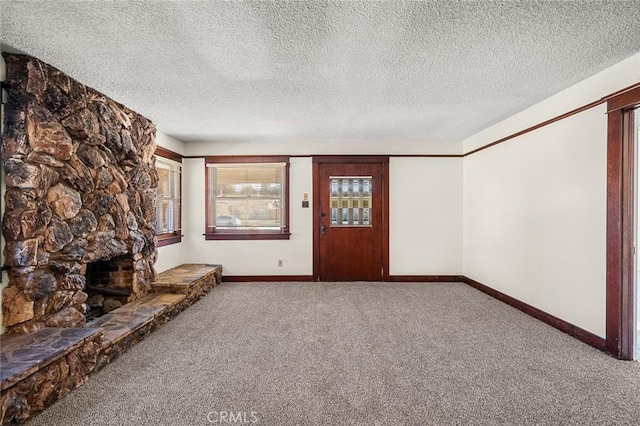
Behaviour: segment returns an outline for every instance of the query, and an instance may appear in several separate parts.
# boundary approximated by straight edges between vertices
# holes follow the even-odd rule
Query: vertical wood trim
[[[634,171],[636,166],[634,156],[633,113],[631,109],[620,109],[620,105],[631,106],[640,104],[640,92],[636,90],[620,93],[619,98],[611,98],[608,102],[607,171],[607,226],[606,249],[606,350],[619,359],[632,359],[634,350],[634,283],[635,273],[634,269],[635,193]]]
[[[390,260],[389,259],[390,254],[389,241],[389,213],[390,209],[389,202],[390,196],[389,192],[390,188],[389,168],[389,162],[387,158],[387,161],[381,163],[382,169],[382,181],[383,185],[382,204],[383,209],[382,226],[382,235],[383,253],[382,266],[383,270],[382,279],[385,281],[389,281],[390,274],[389,269]]]
[[[205,224],[204,235],[206,236],[209,232],[208,224],[209,220],[210,210],[209,189],[209,175],[210,171],[206,164],[206,158],[204,163],[205,171],[204,177],[205,183],[204,181],[205,193]]]
[[[312,165],[312,176],[313,208],[313,233],[312,231],[313,239],[313,281],[319,281],[320,265],[319,252],[320,254],[320,230],[319,232],[320,224],[320,217],[319,217],[321,208],[320,203],[320,190],[319,167],[319,163],[313,160]]]
[[[291,227],[290,222],[291,215],[290,212],[290,195],[291,191],[290,170],[290,163],[288,157],[285,168],[285,176],[283,177],[285,181],[285,189],[283,193],[284,200],[284,204],[282,212],[283,216],[284,215],[283,219],[285,226],[281,228],[281,232],[288,235],[290,232]]]
[[[634,303],[634,279],[635,275],[634,250],[635,240],[634,236],[635,230],[635,181],[634,176],[635,164],[635,158],[633,134],[633,111],[626,111],[622,116],[623,177],[622,182],[623,187],[622,212],[622,276],[620,294],[620,353],[619,358],[632,360],[634,353],[633,323]]]
[[[606,289],[606,350],[615,357],[620,357],[620,324],[622,265],[622,154],[622,111],[616,111],[608,115],[607,169],[607,206]]]

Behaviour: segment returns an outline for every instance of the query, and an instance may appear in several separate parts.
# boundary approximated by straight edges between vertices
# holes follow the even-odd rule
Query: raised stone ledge
[[[1,385],[0,402],[0,421],[2,425],[22,423],[33,414],[41,411],[66,395],[69,391],[84,384],[89,374],[94,370],[98,354],[100,350],[101,330],[93,328],[77,328],[73,329],[55,328],[46,328],[35,332],[26,334],[7,334],[0,336]]]
[[[158,274],[156,281],[151,285],[156,292],[161,292],[187,294],[190,288],[194,286],[199,280],[214,279],[214,285],[219,285],[222,281],[222,265],[210,264],[184,264]]]
[[[0,337],[0,344],[1,348],[0,359],[2,366],[0,373],[0,390],[4,391],[35,372],[42,369],[79,348],[90,342],[100,342],[101,332],[100,328],[76,328],[72,329],[58,328],[46,328],[36,332],[27,334],[5,334]]]
[[[158,293],[166,293],[185,294],[188,304],[192,304],[207,293],[214,287],[222,283],[222,274],[223,270],[222,265],[208,264],[184,264],[179,266],[158,274],[157,279],[152,285],[152,291]]]
[[[87,377],[117,358],[155,329],[167,322],[222,282],[222,265],[186,264],[159,274],[156,292],[121,307],[91,322],[84,328],[46,328],[28,334],[5,334],[0,337],[1,386],[0,401],[0,424],[4,425],[21,423],[63,397],[71,390],[83,384]]]
[[[170,320],[190,305],[184,303],[186,299],[185,295],[171,294],[159,294],[157,295],[150,295],[131,303],[125,305],[89,323],[90,327],[99,327],[103,333],[103,340],[96,364],[96,371],[113,361],[157,328]]]

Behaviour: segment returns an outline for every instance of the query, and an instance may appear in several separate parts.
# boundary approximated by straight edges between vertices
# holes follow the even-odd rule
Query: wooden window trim
[[[640,165],[634,164],[633,128],[633,109],[640,106],[640,90],[626,90],[618,95],[607,100],[608,121],[607,154],[607,219],[606,242],[606,350],[616,358],[628,360],[633,359],[634,301],[634,264],[633,260],[635,199],[634,169]]]
[[[180,243],[182,239],[181,229],[173,232],[160,234],[156,234],[157,247],[162,247],[174,244]],[[182,168],[183,156],[173,151],[158,146],[155,151],[155,155],[160,157],[180,163]],[[182,174],[180,174],[180,200],[182,200],[183,191],[182,190]],[[180,204],[180,215],[182,218],[182,201]]]
[[[205,222],[208,220],[210,211],[209,188],[208,164],[261,163],[285,163],[285,191],[283,195],[283,201],[284,205],[283,214],[285,226],[280,231],[270,230],[216,230],[215,226],[208,226],[208,223],[205,224],[205,240],[289,240],[291,235],[289,222],[290,218],[289,208],[290,178],[290,156],[208,156],[204,158],[206,170],[205,175]]]
[[[171,233],[159,234],[156,236],[157,240],[157,247],[162,247],[181,242],[182,236],[178,231]]]

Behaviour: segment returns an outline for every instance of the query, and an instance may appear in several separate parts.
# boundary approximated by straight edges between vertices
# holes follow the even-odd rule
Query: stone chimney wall
[[[157,175],[155,168],[155,127],[149,120],[37,59],[24,55],[4,54],[7,67],[8,101],[5,107],[5,126],[3,136],[3,158],[6,177],[5,211],[2,231],[6,242],[4,255],[10,281],[2,296],[3,324],[11,332],[29,332],[45,327],[80,327],[84,325],[86,263],[128,254],[134,259],[130,302],[147,293],[155,276],[154,264],[158,255],[154,230]]]

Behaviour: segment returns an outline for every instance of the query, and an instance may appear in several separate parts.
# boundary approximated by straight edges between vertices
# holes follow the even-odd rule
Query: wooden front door
[[[388,229],[386,209],[388,196],[385,176],[388,168],[388,159],[377,157],[351,158],[316,160],[314,191],[315,195],[315,247],[314,276],[321,281],[380,281],[386,277]]]

